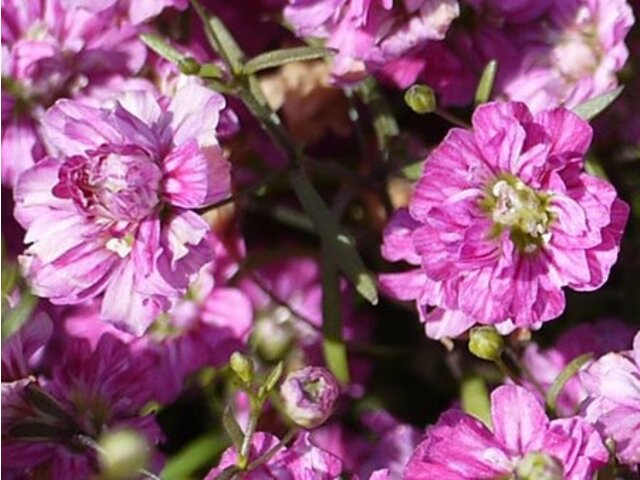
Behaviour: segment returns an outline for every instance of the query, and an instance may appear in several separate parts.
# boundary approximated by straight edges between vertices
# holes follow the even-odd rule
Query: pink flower
[[[627,204],[617,198],[614,188],[606,182],[582,172],[583,158],[591,139],[591,129],[587,122],[565,109],[546,110],[533,116],[522,103],[491,103],[479,107],[473,116],[473,130],[452,129],[439,147],[427,158],[423,174],[417,185],[407,212],[402,210],[392,219],[384,234],[383,256],[392,261],[403,260],[417,267],[409,272],[381,276],[383,287],[393,296],[404,300],[415,299],[423,321],[427,321],[427,334],[433,337],[458,335],[474,323],[496,324],[503,333],[517,326],[539,327],[541,323],[558,317],[566,307],[562,286],[585,292],[596,289],[605,282],[618,253],[620,240],[629,210]],[[428,304],[451,312],[427,311]],[[429,332],[429,322],[436,326]]]
[[[165,8],[170,7],[180,10],[185,10],[188,6],[188,0],[155,0],[151,1],[147,0],[62,0],[63,4],[70,9],[75,9],[79,8],[84,9],[94,14],[107,12],[112,15],[116,14],[124,16],[134,25],[147,21],[160,14]]]
[[[514,474],[519,478],[566,480],[591,480],[597,470],[607,463],[608,453],[597,431],[581,418],[577,417],[549,421],[542,406],[530,392],[523,388],[514,386],[501,386],[491,394],[492,430],[475,418],[456,410],[449,410],[442,415],[436,425],[428,428],[424,439],[414,452],[405,469],[404,478],[413,480],[438,478],[444,480],[476,480],[506,478]]]
[[[315,445],[310,438],[308,433],[301,433],[289,447],[282,446],[274,456],[269,459],[266,463],[245,474],[242,478],[246,480],[260,480],[265,478],[281,480],[305,480],[309,479],[324,480],[333,480],[339,477],[342,471],[342,466],[339,459]],[[258,432],[252,437],[249,461],[255,461],[278,444],[279,439],[268,433]],[[236,464],[237,454],[233,446],[223,453],[219,465],[208,473],[204,480],[214,480],[226,468]]]
[[[571,108],[598,95],[614,89],[618,84],[616,76],[627,60],[628,52],[624,40],[634,22],[632,10],[626,0],[569,0],[556,2],[549,8],[543,21],[506,28],[503,32],[508,42],[517,45],[518,68],[514,69],[503,69],[498,79],[497,88],[507,99],[526,102],[533,112],[561,105]]]
[[[92,14],[86,11],[68,10],[63,7],[61,0],[8,0],[2,2],[2,126],[2,183],[13,186],[21,173],[45,155],[45,146],[40,129],[40,120],[45,110],[59,98],[76,97],[89,86],[97,86],[108,81],[115,75],[127,75],[137,72],[143,65],[146,54],[145,46],[137,39],[137,31],[130,26],[113,24],[109,16]]]
[[[203,265],[213,260],[208,240],[210,233],[208,224],[190,209],[203,207],[227,196],[230,188],[229,164],[223,157],[214,134],[219,114],[225,103],[223,97],[203,87],[192,84],[177,92],[171,100],[158,101],[147,91],[131,91],[116,99],[110,108],[94,108],[71,101],[59,101],[44,118],[45,135],[56,155],[43,160],[22,176],[15,190],[16,218],[27,230],[25,241],[31,245],[21,258],[23,269],[37,295],[49,298],[55,304],[76,304],[103,294],[102,314],[105,319],[138,334],[143,332],[161,309],[167,308],[171,301],[184,294],[190,282]]]
[[[297,35],[327,38],[327,46],[335,48],[338,52],[334,59],[333,75],[348,81],[361,79],[367,70],[372,73],[386,68],[386,74],[401,87],[410,86],[426,62],[418,52],[431,40],[443,40],[450,23],[460,14],[457,0],[432,0],[404,1],[394,7],[392,1],[382,0],[355,1],[351,0],[290,0],[284,11],[286,19],[294,26]],[[395,63],[403,67],[394,69],[389,65]]]
[[[313,367],[309,366],[289,373],[280,386],[280,393],[283,409],[287,416],[297,424],[307,429],[312,429],[322,424],[331,416],[340,393],[340,387],[335,378],[328,370],[322,367]]]
[[[542,349],[535,343],[529,344],[523,353],[522,361],[545,391],[549,389],[556,378],[572,360],[581,355],[588,353],[599,356],[611,351],[618,351],[629,347],[632,343],[634,331],[631,327],[615,319],[607,318],[592,324],[583,324],[571,328],[560,335],[550,348]],[[574,415],[580,404],[587,396],[579,375],[574,375],[564,386],[557,400],[557,411],[564,415]],[[533,393],[537,393],[536,388],[530,388]]]
[[[28,475],[40,475],[57,480],[72,478],[88,478],[96,473],[96,452],[93,446],[101,434],[111,429],[122,427],[133,428],[145,436],[151,445],[158,444],[162,435],[152,416],[140,416],[139,411],[152,399],[149,378],[155,374],[153,358],[133,351],[125,342],[109,334],[103,334],[93,345],[89,340],[65,336],[62,351],[50,375],[13,382],[13,389],[8,397],[8,385],[3,382],[3,471],[22,472]],[[43,403],[42,396],[50,399]]]
[[[584,415],[587,420],[595,425],[605,436],[613,439],[615,443],[616,455],[620,462],[632,466],[640,464],[640,437],[638,433],[640,429],[640,331],[635,337],[633,344],[633,350],[624,351],[619,353],[608,353],[593,363],[587,370],[580,373],[581,380],[589,395],[584,406]]]

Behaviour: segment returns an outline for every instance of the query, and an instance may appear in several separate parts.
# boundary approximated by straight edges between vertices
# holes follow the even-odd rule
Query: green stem
[[[283,438],[273,447],[263,455],[252,462],[247,466],[247,471],[250,471],[266,463],[282,448],[293,438],[298,431],[296,427],[287,432]]]
[[[517,385],[521,385],[522,381],[521,380],[502,359],[503,358],[497,358],[494,362],[495,364],[505,377],[509,378],[514,381]]]

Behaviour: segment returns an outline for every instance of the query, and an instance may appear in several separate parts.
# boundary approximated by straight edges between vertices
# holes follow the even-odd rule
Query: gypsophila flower
[[[340,392],[340,388],[334,376],[327,369],[320,367],[306,367],[299,370],[289,373],[279,388],[284,410],[289,418],[302,427],[309,429],[314,428],[326,421],[332,413]]]
[[[386,228],[383,255],[390,260],[404,260],[419,267],[407,273],[383,275],[381,281],[390,294],[402,299],[416,299],[423,321],[444,323],[444,327],[431,334],[442,336],[457,336],[475,322],[496,324],[503,333],[517,326],[539,327],[541,323],[558,317],[566,307],[562,286],[581,291],[595,290],[604,283],[615,260],[629,209],[607,182],[582,172],[583,158],[591,139],[591,127],[569,110],[555,109],[532,115],[522,103],[491,103],[479,107],[473,115],[473,131],[453,129],[427,159],[423,174],[415,189],[408,211],[401,210]],[[445,315],[442,310],[426,311],[428,304],[452,312]]]

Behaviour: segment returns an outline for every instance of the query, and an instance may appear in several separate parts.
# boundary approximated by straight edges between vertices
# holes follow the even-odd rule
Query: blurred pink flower
[[[605,282],[618,254],[620,240],[629,212],[629,206],[617,198],[614,188],[607,182],[583,173],[583,158],[591,140],[591,129],[587,122],[565,109],[548,110],[532,115],[523,103],[486,103],[473,113],[473,131],[454,128],[427,159],[422,177],[417,184],[408,210],[399,210],[385,230],[382,253],[390,261],[404,260],[416,268],[405,273],[381,275],[382,286],[390,295],[403,300],[415,299],[423,321],[427,323],[427,334],[436,338],[459,335],[474,323],[496,324],[503,333],[517,326],[539,327],[541,323],[558,317],[566,308],[562,286],[581,291],[595,290]],[[426,311],[429,304],[449,311]]]
[[[607,318],[592,324],[583,324],[570,328],[557,338],[551,347],[542,350],[536,343],[529,344],[523,353],[522,360],[537,382],[547,391],[557,377],[574,358],[589,352],[596,357],[611,351],[617,351],[629,348],[632,342],[634,331],[630,326],[612,318]],[[556,408],[561,415],[571,415],[575,414],[580,404],[586,397],[586,392],[578,374],[574,375],[565,385],[557,399]],[[539,392],[534,388],[529,388],[535,394]]]
[[[322,480],[333,480],[339,477],[342,471],[342,464],[338,458],[316,446],[307,432],[298,435],[295,441],[289,447],[283,446],[264,464],[245,474],[242,478],[246,480],[261,480],[266,478],[280,480],[305,480],[309,479]],[[258,432],[252,437],[249,457],[249,461],[255,461],[278,444],[279,439],[268,433]],[[237,453],[234,447],[230,447],[223,454],[218,466],[208,473],[204,480],[214,480],[226,468],[236,464],[237,458]]]
[[[102,318],[137,334],[142,333],[160,311],[182,295],[201,267],[213,260],[207,238],[211,235],[208,224],[190,209],[203,207],[230,195],[230,165],[224,158],[215,136],[215,128],[225,101],[219,94],[192,83],[177,92],[173,99],[157,99],[147,91],[131,91],[121,96],[108,108],[94,108],[73,101],[61,100],[48,111],[43,123],[47,139],[55,153],[24,173],[15,189],[16,217],[27,230],[25,241],[31,245],[20,259],[25,273],[37,295],[49,298],[55,304],[76,304],[103,294]]]
[[[285,17],[293,26],[297,35],[304,37],[314,37],[327,38],[327,47],[337,49],[333,62],[333,75],[346,82],[362,79],[367,73],[386,69],[385,76],[403,88],[411,84],[425,64],[425,59],[418,53],[430,40],[443,40],[450,24],[459,14],[458,0],[407,0],[395,3],[387,0],[368,0],[364,1],[346,0],[290,0],[284,11]],[[397,63],[396,68],[390,66]]]
[[[69,9],[83,9],[94,14],[99,13],[107,13],[111,16],[117,15],[125,18],[130,22],[135,25],[145,22],[160,14],[166,8],[171,7],[180,10],[185,10],[189,4],[188,0],[61,0],[64,6]]]
[[[557,480],[591,480],[597,470],[606,465],[609,455],[597,431],[580,417],[549,420],[542,406],[532,394],[523,388],[515,386],[500,386],[491,395],[492,430],[477,419],[458,410],[450,410],[444,413],[435,425],[427,429],[425,438],[415,451],[405,469],[404,478],[409,479],[477,480],[503,478],[516,474],[517,478],[545,478]]]
[[[623,351],[619,353],[608,353],[590,365],[587,370],[580,372],[581,382],[589,394],[584,406],[584,417],[600,430],[604,436],[612,438],[615,443],[616,455],[620,462],[633,466],[640,464],[640,407],[640,331],[635,337],[632,350]]]

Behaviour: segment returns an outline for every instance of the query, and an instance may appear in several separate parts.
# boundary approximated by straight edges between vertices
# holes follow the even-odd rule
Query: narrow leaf
[[[497,60],[492,60],[487,63],[484,69],[477,87],[475,94],[475,104],[477,105],[485,103],[489,100],[494,84],[497,71]]]
[[[322,301],[323,323],[323,350],[326,364],[338,380],[345,385],[349,383],[349,370],[346,346],[342,337],[342,316],[339,272],[331,251],[325,246],[323,250],[322,273]]]
[[[311,183],[306,174],[301,168],[289,174],[295,192],[305,211],[309,216],[329,255],[334,258],[339,268],[354,285],[359,293],[372,304],[376,304],[378,300],[377,290],[374,277],[366,268],[351,238],[341,232],[338,224],[325,202]]]
[[[283,362],[281,361],[270,371],[263,384],[259,390],[259,397],[264,398],[274,389],[281,377],[283,372],[284,366]]]
[[[19,302],[14,308],[6,309],[7,311],[3,314],[2,319],[1,330],[2,342],[6,342],[12,335],[18,331],[21,327],[30,317],[38,302],[39,299],[26,290],[21,291],[21,297]]]
[[[265,69],[277,67],[287,63],[296,62],[300,62],[327,57],[333,54],[334,50],[323,47],[297,47],[291,48],[275,50],[258,55],[247,61],[243,69],[246,74],[252,74]]]
[[[624,87],[621,86],[613,90],[600,95],[579,105],[573,109],[574,113],[586,120],[590,120],[600,113],[617,99],[622,92]]]
[[[207,38],[212,47],[217,51],[234,73],[240,73],[242,66],[242,62],[244,55],[234,38],[223,23],[218,17],[208,14],[201,4],[199,0],[191,0],[192,5],[202,20]]]
[[[159,36],[145,33],[140,35],[140,38],[149,48],[162,57],[174,63],[178,64],[184,57],[182,53],[165,42],[163,38]]]
[[[361,99],[369,108],[373,116],[373,123],[380,149],[383,153],[383,159],[388,161],[390,154],[391,140],[399,135],[399,127],[388,102],[376,82],[373,78],[367,78],[358,87],[356,91]]]
[[[224,411],[222,418],[223,425],[227,433],[231,439],[237,451],[239,452],[244,438],[244,433],[243,433],[234,416],[231,407],[227,406]]]
[[[23,388],[28,401],[36,411],[45,416],[50,417],[62,422],[72,428],[76,425],[75,421],[71,415],[67,413],[63,406],[52,396],[34,383],[30,383]]]
[[[491,426],[491,417],[490,412],[491,410],[488,391],[484,379],[479,376],[471,376],[463,379],[461,386],[461,401],[463,411],[477,418],[490,428]]]
[[[8,428],[8,436],[12,438],[33,441],[70,440],[75,432],[64,427],[49,423],[41,419],[33,418],[31,419],[24,419]]]
[[[225,434],[219,433],[217,434],[211,434],[197,438],[176,454],[170,457],[160,475],[163,480],[181,480],[187,478],[195,472],[212,464],[216,458],[228,445]]]
[[[556,412],[556,406],[557,398],[566,384],[592,357],[591,352],[577,357],[572,360],[558,376],[557,376],[546,395],[546,403],[548,407],[552,412]]]

